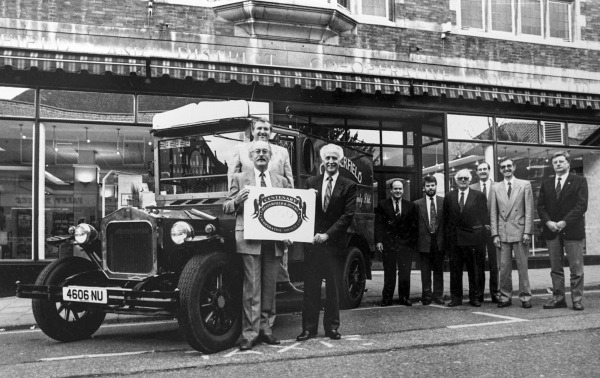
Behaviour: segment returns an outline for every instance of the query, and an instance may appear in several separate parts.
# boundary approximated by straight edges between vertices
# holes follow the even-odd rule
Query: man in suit
[[[523,308],[531,308],[531,292],[528,274],[528,264],[529,246],[533,232],[533,225],[534,215],[533,211],[534,203],[531,185],[529,181],[515,178],[513,174],[515,167],[512,159],[504,159],[499,165],[504,178],[503,182],[493,186],[489,202],[491,206],[491,233],[495,246],[500,248],[500,299],[498,307],[509,307],[512,303],[512,256],[514,252],[519,276],[519,296]]]
[[[273,174],[284,176],[290,188],[294,187],[292,171],[290,163],[289,154],[286,148],[274,144],[270,144],[272,155],[269,164],[269,171]],[[228,185],[230,185],[232,177],[236,173],[254,169],[254,164],[249,157],[249,149],[251,142],[236,145],[233,156],[228,163]],[[264,141],[268,142],[272,131],[272,125],[266,118],[253,118],[250,125],[250,133],[252,141]],[[286,249],[282,258],[282,265],[278,272],[277,281],[277,287],[291,293],[303,293],[291,283],[287,268],[288,266],[288,255]]]
[[[480,307],[478,287],[478,275],[477,254],[484,253],[485,243],[485,229],[489,221],[487,202],[483,193],[469,188],[469,183],[472,177],[469,169],[460,169],[454,177],[459,190],[454,190],[447,194],[443,201],[444,219],[446,226],[445,235],[449,249],[450,265],[450,283],[451,301],[447,307],[453,307],[462,305],[463,293],[462,279],[463,275],[463,264],[467,268],[469,283],[469,303],[475,307]]]
[[[426,196],[414,202],[417,208],[418,218],[418,238],[417,247],[421,269],[422,293],[422,305],[429,305],[432,301],[437,304],[444,304],[443,297],[443,278],[444,248],[443,244],[444,238],[443,198],[436,195],[437,189],[437,179],[433,176],[425,176],[423,180],[423,190]],[[433,274],[433,293],[432,290],[432,272]]]
[[[281,343],[272,334],[270,319],[275,315],[275,290],[277,273],[283,253],[284,246],[291,243],[287,240],[283,242],[248,240],[244,240],[244,204],[248,197],[249,190],[248,186],[289,188],[289,184],[282,176],[274,174],[268,171],[268,165],[271,155],[270,144],[264,141],[256,141],[251,144],[249,157],[254,163],[254,168],[234,175],[231,181],[231,188],[223,207],[225,214],[236,214],[236,225],[235,232],[237,253],[241,253],[244,268],[243,295],[242,340],[240,344],[240,350],[250,350],[259,340],[272,345]]]
[[[403,182],[397,178],[390,183],[390,198],[380,201],[375,212],[375,237],[376,249],[381,253],[384,271],[384,281],[381,306],[391,306],[396,284],[396,267],[398,276],[398,288],[399,304],[407,306],[412,306],[410,299],[410,277],[413,253],[416,243],[417,223],[417,213],[415,204],[402,198],[403,194]]]
[[[325,170],[324,174],[309,178],[306,183],[306,189],[312,189],[316,191],[315,233],[312,246],[304,253],[305,274],[302,319],[302,333],[297,337],[297,341],[304,341],[317,336],[321,298],[321,283],[324,278],[326,289],[326,300],[323,321],[325,335],[333,340],[338,340],[342,337],[338,331],[340,324],[339,309],[338,286],[341,281],[342,267],[344,261],[347,241],[347,229],[352,224],[356,207],[356,202],[358,187],[354,182],[341,176],[339,172],[340,162],[343,157],[343,148],[333,144],[329,144],[321,147],[320,154]]]
[[[487,250],[487,256],[489,268],[489,287],[492,303],[499,303],[499,274],[497,249],[489,232],[486,228],[485,250]],[[491,191],[495,183],[490,177],[491,171],[490,165],[486,162],[482,162],[477,167],[477,173],[479,177],[479,182],[470,185],[470,189],[481,191],[486,197],[488,208],[488,213],[490,213],[490,199]],[[479,285],[478,289],[480,302],[484,302],[485,282],[485,263],[486,257],[485,252],[477,256],[478,257]]]
[[[543,182],[539,192],[538,203],[538,211],[543,227],[543,236],[547,242],[551,266],[551,274],[553,289],[553,299],[548,303],[544,305],[544,309],[553,309],[567,307],[565,296],[565,282],[563,266],[563,248],[567,255],[570,268],[571,294],[574,310],[584,310],[582,303],[584,280],[583,249],[583,240],[585,236],[585,222],[584,215],[587,210],[588,198],[588,188],[586,179],[569,172],[570,168],[570,154],[565,151],[559,151],[553,154],[552,163],[556,176],[548,179]]]

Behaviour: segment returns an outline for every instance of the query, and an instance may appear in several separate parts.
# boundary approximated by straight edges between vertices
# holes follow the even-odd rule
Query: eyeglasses
[[[505,165],[501,165],[500,168],[503,169],[511,168],[514,166],[511,164],[507,164]]]
[[[456,179],[460,181],[465,181],[470,179],[467,177],[457,177]]]

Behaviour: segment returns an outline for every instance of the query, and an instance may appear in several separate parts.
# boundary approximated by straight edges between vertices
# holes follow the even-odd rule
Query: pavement
[[[0,332],[15,329],[29,328],[34,330],[37,326],[31,309],[31,299],[13,297],[0,298]],[[367,280],[362,306],[375,305],[381,300],[381,294],[383,286],[383,270],[374,270],[372,280]],[[534,294],[545,293],[551,293],[550,267],[544,269],[529,269],[529,277],[531,289]],[[585,290],[600,289],[600,265],[590,265],[584,267],[585,281]],[[107,314],[105,323],[121,323],[136,322],[157,319],[146,316]],[[421,295],[421,280],[419,271],[413,270],[411,274],[411,301],[416,302],[420,301]],[[444,295],[449,296],[450,278],[449,272],[444,272]],[[512,278],[513,282],[514,296],[518,297],[518,272],[513,270]],[[490,301],[488,272],[486,272],[486,301]],[[567,294],[569,286],[569,268],[565,267]],[[467,273],[463,274],[464,287],[468,289]],[[469,298],[466,290],[465,297]],[[584,294],[584,306],[585,304],[585,292]]]

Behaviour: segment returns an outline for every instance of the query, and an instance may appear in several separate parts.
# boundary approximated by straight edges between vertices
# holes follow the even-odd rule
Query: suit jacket
[[[241,173],[234,174],[231,183],[231,187],[228,196],[223,205],[223,209],[226,214],[236,214],[236,222],[235,231],[237,252],[247,254],[260,255],[261,249],[262,241],[258,240],[248,240],[244,239],[244,202],[237,207],[234,200],[238,192],[247,186],[256,186],[255,173],[253,169],[247,170]],[[279,188],[289,188],[288,182],[281,176],[270,173],[271,183],[272,187]],[[275,242],[275,248],[276,256],[282,256],[284,248],[283,242]]]
[[[489,225],[489,217],[485,195],[482,192],[471,189],[465,201],[462,213],[458,205],[459,189],[449,192],[444,199],[443,206],[445,226],[445,235],[447,239],[448,245],[452,248],[456,246],[483,246],[485,243],[485,225]]]
[[[286,148],[274,144],[270,144],[272,155],[269,164],[269,172],[273,175],[283,175],[288,182],[290,188],[294,187],[292,171],[290,163],[289,154]],[[231,181],[234,174],[237,173],[247,171],[253,171],[254,165],[249,156],[249,148],[252,143],[242,143],[235,146],[234,153],[230,161],[228,161],[228,184],[231,189]]]
[[[401,198],[401,212],[400,216],[396,216],[392,198],[388,198],[380,201],[376,209],[375,228],[375,242],[384,244],[386,249],[390,248],[395,249],[399,247],[408,247],[414,250],[416,243],[417,237],[417,210],[416,205],[409,201]]]
[[[488,210],[488,214],[492,213],[491,212],[490,197],[492,192],[492,188],[499,183],[497,183],[490,179],[489,178],[487,182],[489,186],[488,191],[489,195],[486,197]],[[470,185],[470,189],[473,189],[479,191],[483,193],[483,189],[481,185],[480,186],[480,181]]]
[[[334,186],[327,210],[324,212],[322,208],[322,188],[324,177],[323,173],[322,175],[311,177],[306,181],[305,189],[314,189],[317,191],[315,220],[315,233],[326,233],[329,238],[324,244],[328,248],[335,253],[344,253],[347,241],[347,229],[352,224],[356,208],[356,202],[358,187],[356,183],[339,175]]]
[[[534,209],[534,203],[531,185],[529,181],[515,178],[512,187],[510,199],[507,195],[507,188],[505,182],[497,183],[492,189],[488,203],[491,205],[491,236],[499,236],[500,242],[518,242],[522,240],[523,234],[533,234]]]
[[[550,231],[546,224],[549,220],[557,222],[562,220],[566,222],[566,226],[561,233],[564,239],[571,240],[579,240],[585,238],[584,215],[587,210],[588,200],[588,190],[587,181],[585,178],[569,173],[567,179],[563,184],[559,199],[556,198],[554,177],[548,179],[543,182],[540,188],[538,199],[538,211],[543,227],[543,238],[551,240],[555,238],[557,234]]]
[[[443,198],[437,195],[435,196],[436,216],[436,226],[435,231],[431,229],[427,207],[427,201],[431,200],[426,196],[414,202],[417,208],[418,214],[418,236],[417,251],[429,254],[432,241],[437,244],[437,251],[443,251],[444,233],[445,224],[443,214]]]

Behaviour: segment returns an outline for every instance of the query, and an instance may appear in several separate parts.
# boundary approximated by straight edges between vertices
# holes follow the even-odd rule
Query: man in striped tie
[[[320,155],[325,172],[319,176],[308,178],[304,189],[314,189],[317,193],[315,220],[315,233],[312,246],[305,250],[304,262],[305,266],[303,307],[302,316],[302,331],[296,340],[303,341],[316,337],[318,328],[321,297],[321,285],[324,278],[326,287],[326,301],[323,322],[325,336],[333,340],[338,340],[342,337],[338,331],[340,324],[339,309],[338,286],[342,281],[341,272],[346,250],[347,238],[346,232],[353,220],[355,211],[358,188],[356,183],[341,176],[339,171],[340,163],[344,156],[343,148],[333,144],[328,144],[321,148]]]

